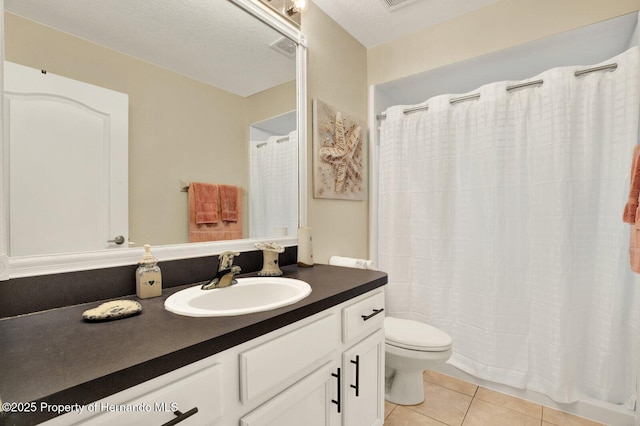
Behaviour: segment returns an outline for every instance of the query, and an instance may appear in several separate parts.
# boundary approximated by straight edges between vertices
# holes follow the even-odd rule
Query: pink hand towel
[[[630,243],[630,260],[631,270],[640,274],[640,215],[638,210],[640,193],[640,144],[634,147],[631,174],[631,180],[629,198],[623,214],[623,221],[631,224]]]
[[[205,183],[192,182],[193,190],[195,201],[195,222],[198,224],[209,224],[218,222],[218,206],[219,190],[217,185]]]
[[[640,190],[640,145],[636,145],[634,148],[631,172],[630,177],[630,189],[629,198],[623,214],[623,221],[627,223],[634,224],[637,222],[636,217],[639,204]]]
[[[236,186],[226,185],[220,185],[219,188],[220,192],[221,212],[221,220],[229,222],[238,222],[238,189]]]

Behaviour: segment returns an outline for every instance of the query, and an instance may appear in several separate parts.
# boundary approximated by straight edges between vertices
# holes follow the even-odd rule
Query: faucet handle
[[[234,258],[235,256],[239,256],[240,252],[226,251],[219,254],[219,266],[218,270],[220,271],[222,270],[231,268],[233,264]]]

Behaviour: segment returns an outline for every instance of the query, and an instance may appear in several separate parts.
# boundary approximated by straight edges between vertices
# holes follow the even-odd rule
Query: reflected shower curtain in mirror
[[[480,87],[480,99],[451,104],[452,95],[437,96],[427,100],[428,110],[404,115],[405,105],[389,108],[381,125],[380,145],[378,249],[380,269],[388,272],[387,301],[388,314],[429,323],[451,334],[454,344],[450,364],[483,379],[541,392],[562,403],[591,397],[616,403],[634,404],[639,328],[639,279],[629,269],[629,226],[621,221],[628,194],[631,156],[638,137],[639,87],[638,47],[633,48],[604,63],[617,62],[619,67],[613,72],[594,72],[576,78],[574,71],[588,67],[556,67],[531,79],[544,79],[544,85],[507,91],[506,87],[515,82],[499,82]]]
[[[271,136],[265,141],[251,141],[249,155],[250,159],[249,208],[250,225],[249,232],[251,238],[278,236],[281,229],[286,228],[288,235],[296,235],[298,224],[298,151],[297,130],[283,136]]]

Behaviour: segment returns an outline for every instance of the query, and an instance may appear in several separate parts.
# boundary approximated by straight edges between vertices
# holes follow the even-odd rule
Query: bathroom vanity
[[[319,265],[309,269],[295,266],[283,267],[284,276],[309,282],[312,293],[300,302],[270,311],[238,316],[198,318],[180,316],[164,310],[163,302],[168,296],[189,286],[166,289],[161,298],[142,300],[142,315],[110,322],[88,323],[81,320],[81,313],[96,303],[69,307],[0,320],[0,338],[4,347],[0,357],[3,369],[0,397],[10,410],[0,415],[0,424],[36,424],[47,420],[50,425],[156,424],[229,425],[382,425],[384,416],[384,286],[388,278],[383,272]]]

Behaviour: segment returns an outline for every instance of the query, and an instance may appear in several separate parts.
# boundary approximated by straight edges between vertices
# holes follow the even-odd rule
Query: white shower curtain
[[[615,72],[594,72],[575,78],[574,71],[587,67],[566,67],[549,70],[530,80],[544,79],[544,85],[509,91],[505,88],[515,82],[500,82],[480,87],[480,99],[450,104],[451,94],[428,99],[428,110],[404,115],[402,105],[388,109],[380,131],[380,143],[378,248],[380,269],[390,273],[386,304],[390,315],[425,321],[450,333],[454,341],[451,364],[480,378],[541,392],[560,402],[572,402],[588,396],[616,403],[634,404],[639,325],[638,301],[640,284],[629,268],[629,228],[621,220],[628,193],[632,151],[638,136],[640,66],[637,46],[610,60],[619,64]]]
[[[278,229],[287,228],[287,235],[295,235],[298,227],[298,149],[297,130],[283,136],[271,136],[265,141],[251,141],[249,151],[250,165],[249,200],[250,218],[249,233],[252,238],[276,236]]]

